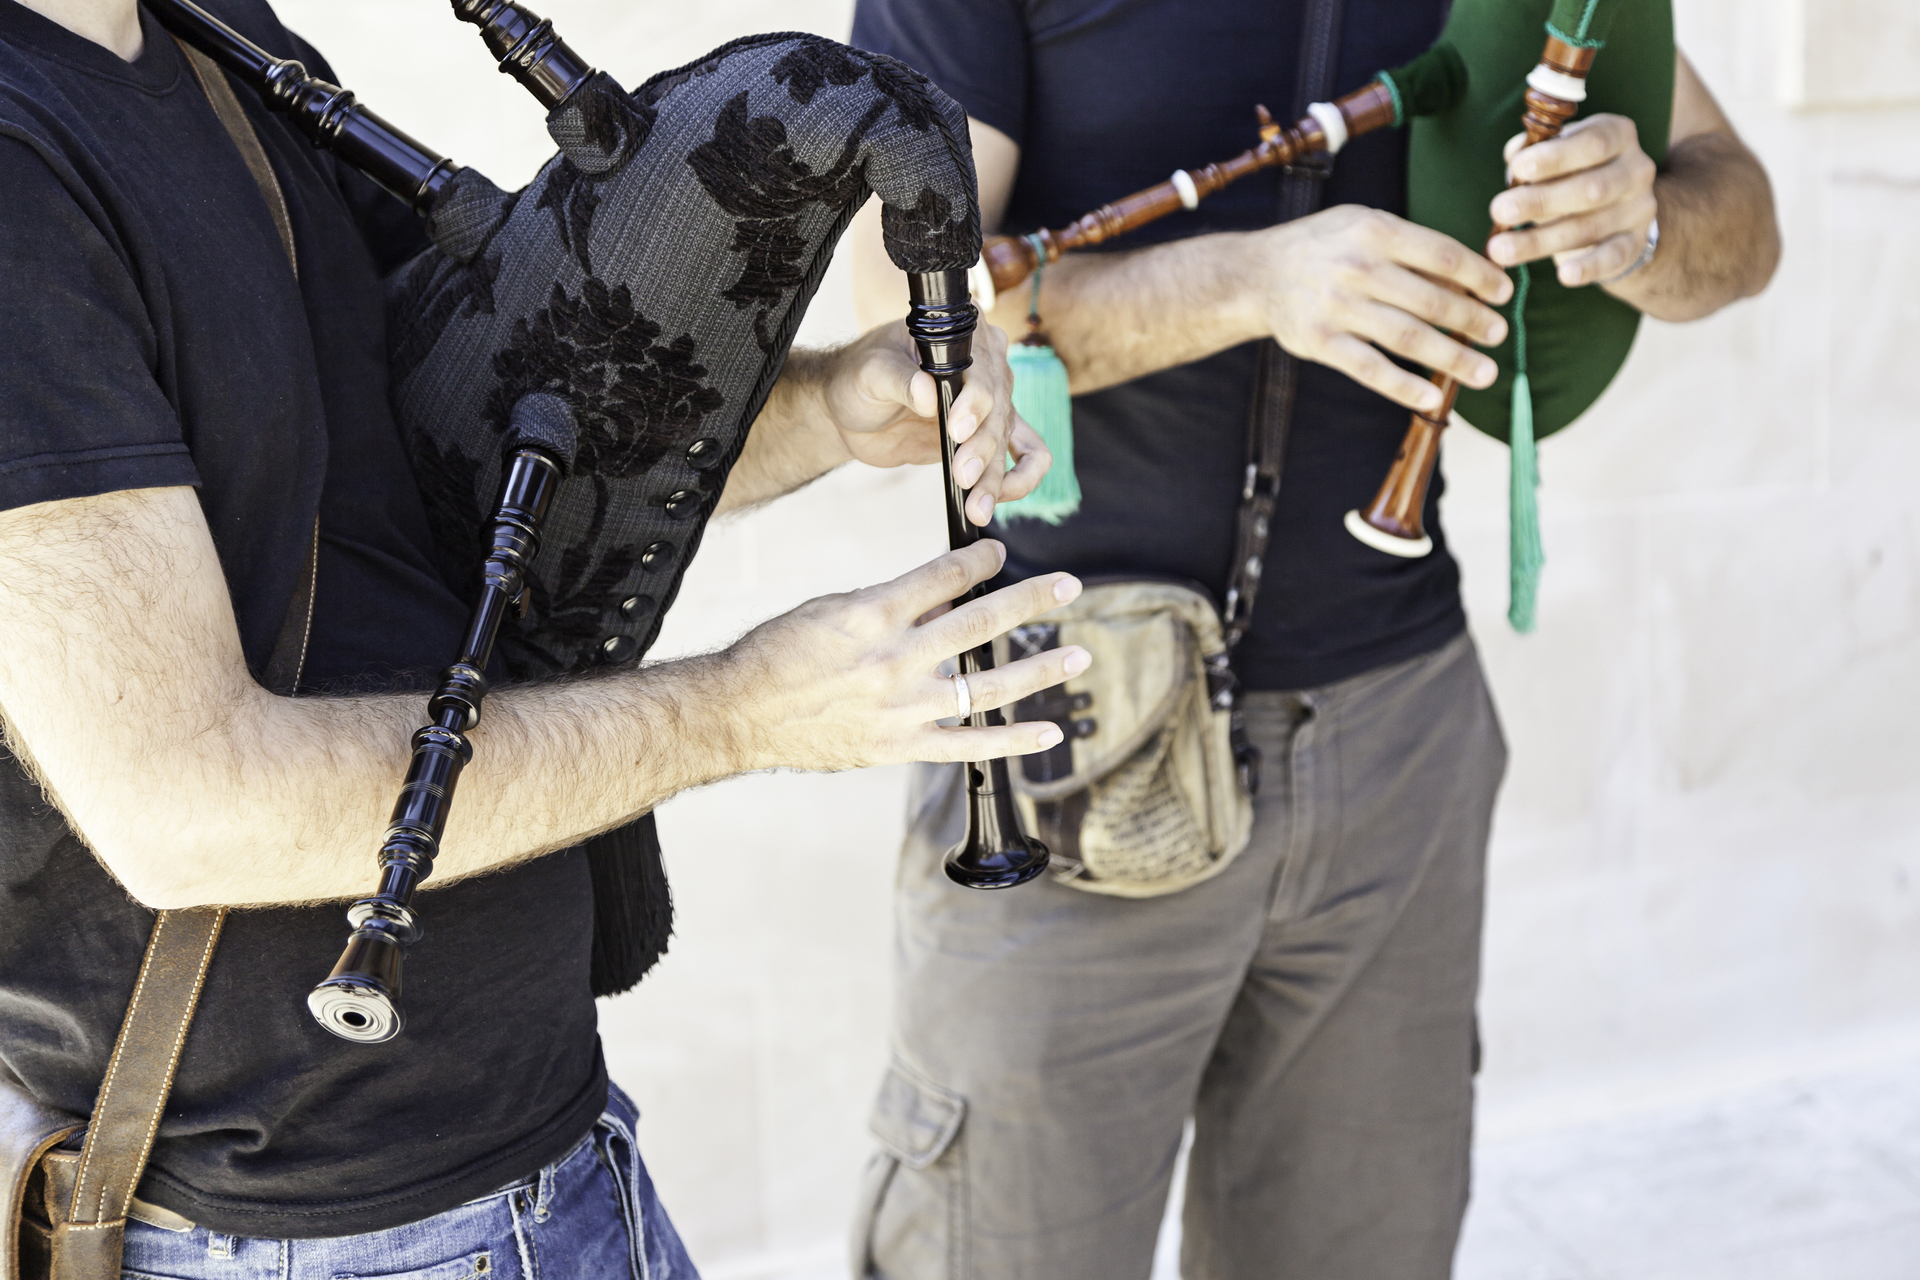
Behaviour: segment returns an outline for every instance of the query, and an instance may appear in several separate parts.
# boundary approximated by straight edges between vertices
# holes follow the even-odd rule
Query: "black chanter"
[[[942,439],[947,531],[953,549],[970,546],[982,535],[964,513],[965,495],[953,467],[955,445],[947,423],[964,371],[971,365],[971,339],[977,325],[977,310],[969,295],[966,271],[909,272],[910,307],[906,323],[917,349],[921,367],[934,378]],[[1046,868],[1050,855],[1045,845],[1022,832],[1005,759],[967,764],[968,822],[966,837],[947,854],[943,868],[951,880],[979,890],[1010,887],[1034,878]],[[960,654],[958,671],[966,677],[994,667],[991,642]],[[971,712],[967,724],[978,727],[1005,723],[999,710]],[[985,594],[985,584],[974,587],[960,604]]]
[[[451,0],[456,17],[477,26],[494,57],[544,105],[559,152],[524,190],[511,194],[423,146],[293,59],[276,57],[189,0],[143,0],[169,32],[207,55],[320,147],[369,176],[424,217],[434,246],[389,278],[389,341],[393,399],[446,574],[470,583],[472,618],[458,657],[435,690],[380,856],[379,890],[350,907],[351,937],[338,965],[308,998],[319,1023],[345,1039],[377,1043],[400,1033],[402,959],[422,933],[413,897],[431,872],[486,689],[490,659],[517,679],[638,661],[653,641],[751,424],[764,404],[839,237],[869,193],[881,197],[887,251],[912,282],[911,335],[939,389],[951,541],[958,548],[979,536],[963,517],[946,424],[976,324],[963,273],[978,258],[981,236],[964,112],[903,64],[804,34],[745,37],[628,92],[575,54],[539,16],[508,0]],[[669,915],[649,816],[588,844],[595,891],[594,993],[630,987],[664,948]],[[947,861],[954,880],[983,889],[1021,883],[1046,866],[1045,848],[1021,834],[1003,761],[970,766],[971,833]],[[992,665],[988,647],[962,655],[965,673]]]

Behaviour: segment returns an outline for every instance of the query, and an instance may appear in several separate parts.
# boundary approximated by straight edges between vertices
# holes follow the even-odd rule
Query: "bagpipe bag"
[[[531,576],[527,615],[504,626],[498,649],[510,674],[520,679],[638,658],[651,644],[752,423],[764,404],[841,233],[870,192],[881,196],[886,247],[903,270],[965,269],[977,259],[981,238],[965,112],[904,64],[811,35],[786,33],[738,39],[629,93],[598,72],[550,113],[548,125],[561,150],[522,191],[508,194],[469,169],[461,172],[428,215],[434,247],[398,272],[389,286],[393,395],[448,579],[467,584],[481,558],[477,534],[496,497],[514,412],[568,413],[578,431],[578,455],[551,508]]]
[[[964,111],[904,64],[803,33],[738,39],[629,93],[598,72],[551,111],[547,125],[561,150],[522,191],[506,193],[472,170],[462,170],[428,212],[433,247],[398,271],[388,285],[393,399],[426,505],[444,575],[477,591],[481,532],[499,491],[510,425],[529,416],[569,417],[579,445],[546,519],[524,614],[503,624],[497,651],[509,674],[520,680],[640,658],[653,643],[732,466],[778,375],[840,235],[870,193],[883,199],[882,229],[891,258],[905,271],[963,270],[977,260],[982,236]],[[586,844],[596,901],[591,983],[597,996],[632,987],[666,949],[673,913],[651,814]]]
[[[1656,163],[1664,163],[1669,133],[1675,59],[1670,0],[1456,0],[1442,37],[1458,50],[1467,63],[1469,87],[1464,99],[1450,110],[1413,120],[1410,143],[1408,203],[1410,218],[1478,250],[1492,231],[1488,204],[1507,185],[1503,147],[1520,129],[1527,75],[1538,64],[1548,23],[1571,44],[1591,46],[1602,32],[1577,119],[1610,112],[1634,119],[1642,148]],[[1500,367],[1497,381],[1486,390],[1461,387],[1456,409],[1468,423],[1503,442],[1509,439],[1515,378],[1524,368],[1530,383],[1535,438],[1543,437],[1573,422],[1600,396],[1626,359],[1639,324],[1640,312],[1592,285],[1569,289],[1559,283],[1550,259],[1510,270],[1522,307],[1507,306],[1508,339],[1488,353]]]

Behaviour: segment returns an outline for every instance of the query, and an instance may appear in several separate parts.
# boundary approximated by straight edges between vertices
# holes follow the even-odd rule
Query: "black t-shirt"
[[[175,44],[144,13],[146,52],[132,65],[9,0],[0,3],[0,366],[0,509],[142,487],[195,485],[224,568],[248,659],[258,673],[270,655],[318,514],[322,538],[305,688],[423,687],[456,650],[466,609],[431,566],[424,516],[388,403],[381,274],[424,245],[407,210],[306,142],[244,87],[235,87],[284,190],[299,253],[297,284],[259,190]],[[337,958],[347,929],[339,906],[234,912],[212,965],[140,1195],[220,1232],[308,1238],[383,1229],[439,1212],[536,1169],[579,1139],[603,1107],[606,1087],[588,982],[592,898],[584,855],[569,851],[426,895],[427,939],[407,961],[407,1030],[381,1047],[341,1042],[313,1023],[303,998]],[[91,1111],[154,918],[117,887],[10,758],[0,754],[0,1069],[51,1106]],[[203,0],[257,43],[329,73],[259,0]],[[380,831],[366,831],[370,888]]]
[[[1021,144],[1021,163],[1002,231],[1018,233],[1065,225],[1106,201],[1165,180],[1169,172],[1226,159],[1256,143],[1254,104],[1284,113],[1294,102],[1304,4],[1293,0],[859,0],[852,43],[900,58],[929,76],[969,112]],[[1421,560],[1400,559],[1369,549],[1344,531],[1343,514],[1370,502],[1406,431],[1408,413],[1323,365],[1303,364],[1280,498],[1253,624],[1234,659],[1243,681],[1254,689],[1311,687],[1432,650],[1463,630],[1457,570],[1437,527],[1438,478],[1425,512],[1436,550]],[[1001,527],[1014,577],[1063,568],[1080,574],[1151,573],[1192,579],[1225,594],[1259,348],[1251,344],[1073,400],[1075,457],[1084,505],[1057,527],[1022,519]],[[1447,0],[1348,0],[1335,95],[1427,49],[1443,26]],[[1128,249],[1205,233],[1257,229],[1276,221],[1280,175],[1267,170],[1107,246]],[[1325,204],[1358,203],[1404,214],[1405,133],[1387,130],[1353,142],[1339,155]]]

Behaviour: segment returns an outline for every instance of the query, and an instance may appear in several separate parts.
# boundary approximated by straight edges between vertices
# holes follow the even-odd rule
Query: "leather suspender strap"
[[[88,1130],[66,1219],[54,1227],[51,1280],[116,1280],[120,1273],[127,1213],[149,1155],[191,1019],[226,913],[226,907],[159,912],[135,989]]]
[[[298,267],[288,208],[267,156],[228,81],[217,65],[204,54],[174,38],[210,101],[216,115],[230,136],[258,186],[271,214],[286,254],[297,276]]]
[[[299,269],[287,204],[266,154],[225,75],[211,58],[174,38],[253,177],[268,208],[296,279]],[[265,672],[265,685],[276,692],[294,693],[303,675],[317,575],[318,525],[317,519],[295,592]]]
[[[150,1155],[178,1062],[227,912],[223,906],[158,912],[135,988],[72,1177],[73,1192],[63,1220],[53,1225],[51,1280],[119,1280],[128,1211]],[[223,74],[205,55],[181,45],[188,62],[258,185],[297,278],[298,266],[287,206],[265,152]],[[303,670],[311,619],[317,562],[318,525],[266,673],[267,685],[280,694],[296,693]],[[65,1170],[48,1169],[50,1183],[59,1183]]]
[[[1248,631],[1262,578],[1289,434],[1298,376],[1298,362],[1270,339],[1262,347],[1248,429],[1248,457],[1238,517],[1235,548],[1223,618],[1226,643],[1230,652]],[[1334,92],[1344,0],[1307,0],[1293,118],[1304,115],[1309,103],[1329,100]],[[1292,221],[1318,209],[1332,158],[1316,154],[1283,170],[1278,221]]]

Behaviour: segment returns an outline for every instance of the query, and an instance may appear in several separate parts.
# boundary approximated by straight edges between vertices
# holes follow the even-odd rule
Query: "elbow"
[[[1766,224],[1762,232],[1756,236],[1753,245],[1753,268],[1741,297],[1754,297],[1764,291],[1770,284],[1777,270],[1783,250],[1782,242],[1777,223],[1774,217],[1769,193]]]
[[[157,837],[153,831],[137,832],[112,829],[117,824],[94,822],[81,838],[105,870],[137,902],[151,910],[178,910],[224,904],[217,890],[217,877],[213,873],[214,860],[190,841]]]

